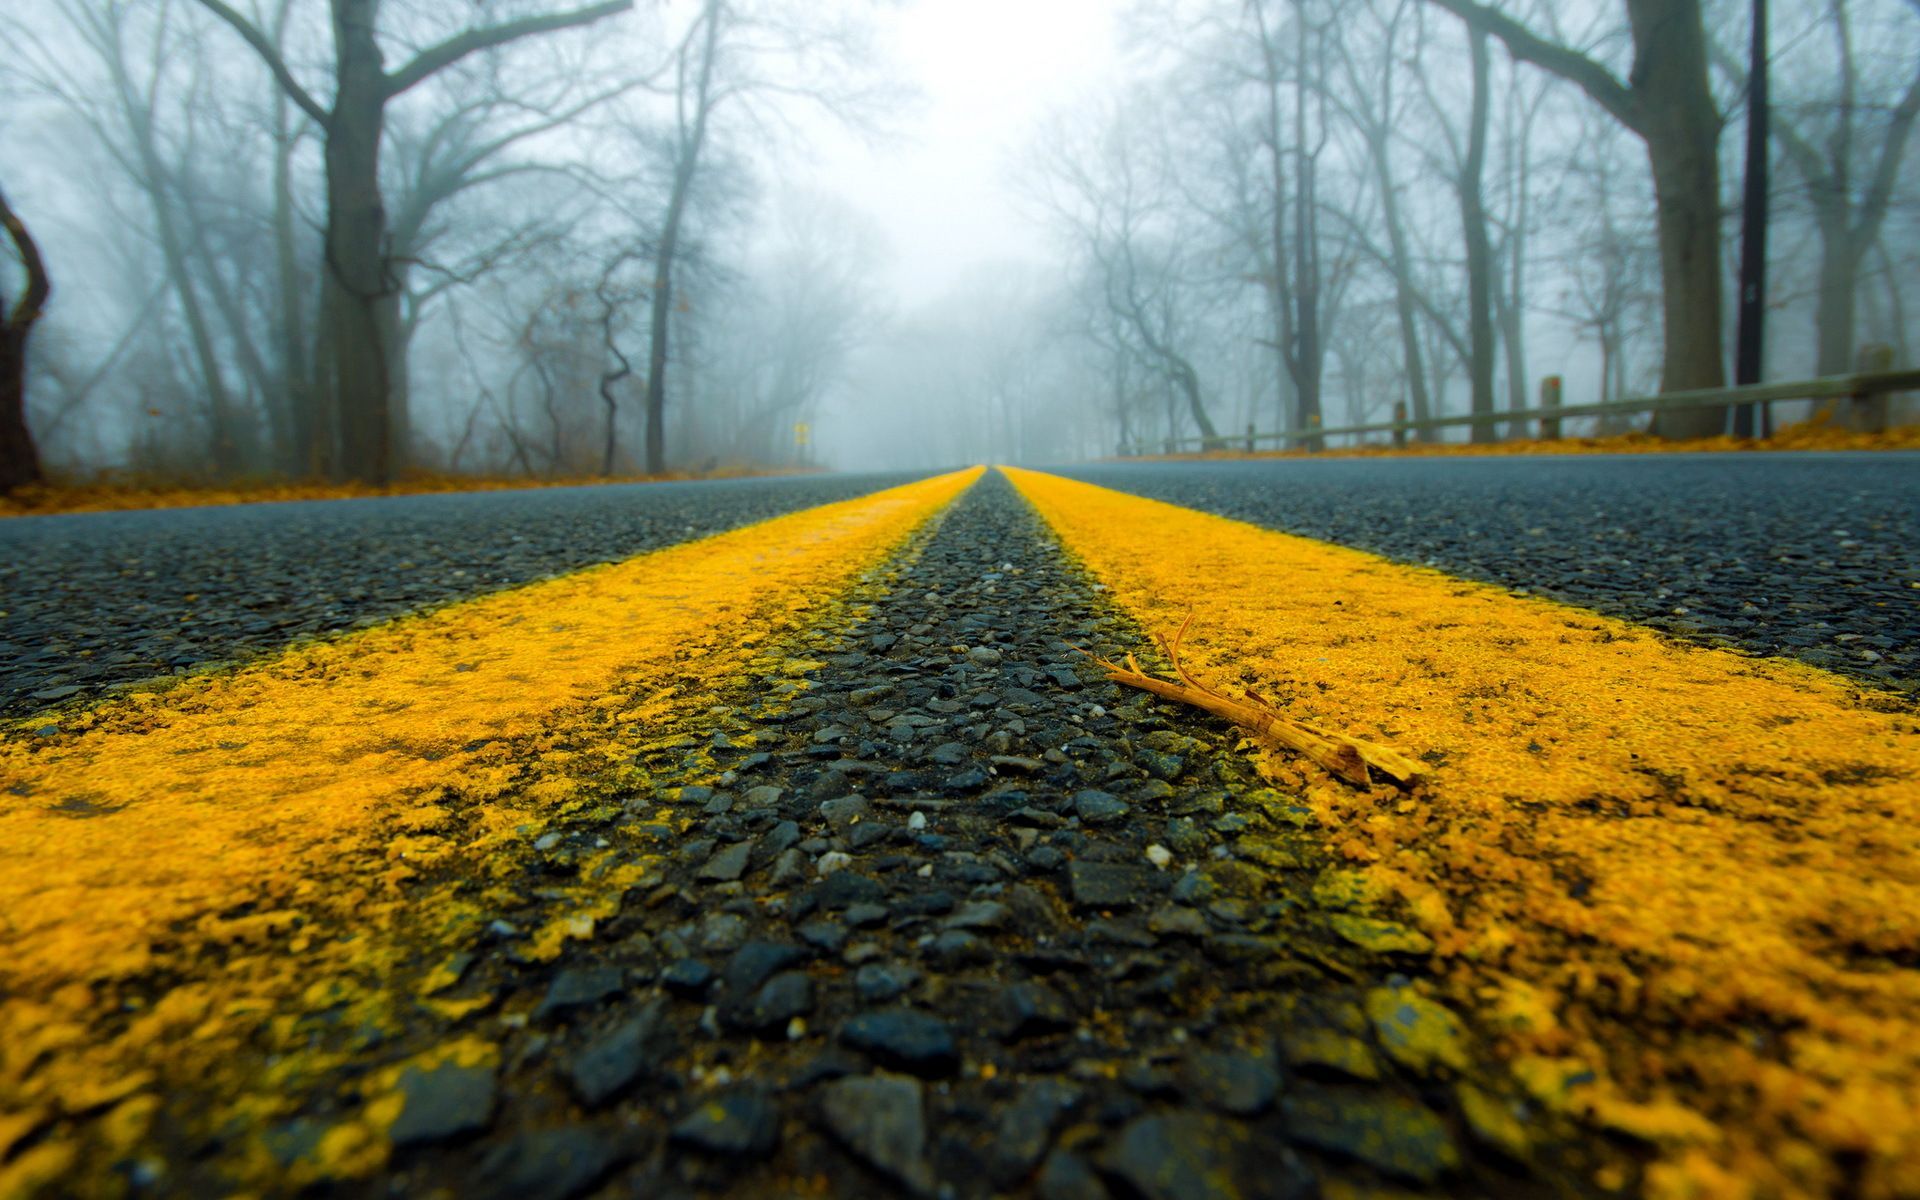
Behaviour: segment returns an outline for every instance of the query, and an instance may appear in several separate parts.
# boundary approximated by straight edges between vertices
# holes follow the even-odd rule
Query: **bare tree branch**
[[[386,92],[389,97],[397,96],[471,54],[524,37],[588,24],[630,10],[634,0],[605,0],[587,8],[561,13],[529,17],[495,26],[465,31],[423,51],[398,71],[387,75]],[[212,5],[220,0],[202,0]]]
[[[231,26],[256,52],[291,99],[305,112],[324,127],[330,121],[330,113],[295,79],[272,41],[254,25],[222,0],[197,0],[200,4]]]

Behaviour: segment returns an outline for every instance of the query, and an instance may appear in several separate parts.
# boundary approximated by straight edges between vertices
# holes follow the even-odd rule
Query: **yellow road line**
[[[1864,1155],[1864,1194],[1920,1194],[1920,722],[1896,702],[1799,664],[1677,644],[1627,623],[1338,547],[1052,476],[1007,471],[1063,541],[1144,630],[1170,632],[1192,611],[1185,655],[1202,679],[1254,686],[1302,722],[1379,741],[1438,765],[1414,794],[1346,789],[1312,766],[1269,759],[1264,766],[1310,801],[1335,850],[1363,867],[1369,885],[1399,899],[1437,946],[1433,965],[1541,1097],[1663,1145],[1650,1186],[1832,1192],[1846,1178],[1834,1154]],[[1589,1066],[1600,1078],[1569,1089]]]
[[[238,671],[200,676],[164,692],[105,703],[46,738],[19,731],[0,741],[0,1156],[41,1121],[113,1107],[134,1128],[151,1109],[152,1067],[223,1069],[218,1053],[252,1035],[289,997],[406,952],[373,936],[320,947],[315,926],[376,929],[401,921],[453,921],[471,914],[411,911],[399,882],[502,837],[572,795],[561,760],[554,779],[528,784],[523,763],[547,746],[543,733],[588,719],[641,727],[668,711],[704,709],[703,685],[745,675],[763,639],[804,622],[808,610],[852,582],[975,481],[977,468],[818,508],[294,650]],[[636,880],[631,862],[594,864],[611,885]],[[141,975],[178,984],[145,1005]],[[0,1167],[0,1195],[34,1171]],[[33,1170],[59,1166],[39,1147]],[[582,758],[577,747],[545,758]],[[544,939],[551,952],[567,930]]]

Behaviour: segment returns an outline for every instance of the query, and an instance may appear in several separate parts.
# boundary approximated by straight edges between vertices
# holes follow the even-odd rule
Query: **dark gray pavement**
[[[28,517],[0,521],[0,714],[17,715],[97,694],[110,686],[256,653],[296,641],[704,536],[814,505],[842,500],[921,476],[898,474],[818,476],[540,489]]]
[[[1875,684],[1913,690],[1920,685],[1920,453],[1768,453],[1302,460],[1198,463],[1099,464],[1059,470],[1071,477],[1574,603],[1692,639],[1727,644],[1755,653],[1786,655]]]

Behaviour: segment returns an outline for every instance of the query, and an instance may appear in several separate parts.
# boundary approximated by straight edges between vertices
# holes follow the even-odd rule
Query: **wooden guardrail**
[[[1259,433],[1251,427],[1242,436],[1220,435],[1210,439],[1199,436],[1161,439],[1158,444],[1170,453],[1180,446],[1194,445],[1223,450],[1240,442],[1249,453],[1261,442],[1276,442],[1281,446],[1333,437],[1387,433],[1402,445],[1410,433],[1485,423],[1494,426],[1520,421],[1540,421],[1540,438],[1552,440],[1561,436],[1560,421],[1571,418],[1669,412],[1793,400],[1848,401],[1850,408],[1846,415],[1851,428],[1877,432],[1885,425],[1885,396],[1920,389],[1920,369],[1867,372],[1796,381],[1664,393],[1582,405],[1543,404],[1531,408],[1502,410],[1489,414],[1449,414],[1418,420],[1404,419],[1342,426]],[[1121,453],[1134,455],[1150,452],[1137,442],[1133,447],[1122,446]]]

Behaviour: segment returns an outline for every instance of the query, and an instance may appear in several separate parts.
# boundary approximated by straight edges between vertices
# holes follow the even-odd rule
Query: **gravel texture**
[[[20,715],[63,702],[84,701],[111,686],[228,660],[438,604],[628,556],[812,506],[857,496],[920,476],[846,475],[558,488],[15,518],[0,521],[0,715]]]
[[[468,1028],[501,1042],[503,1066],[458,1093],[429,1073],[402,1082],[420,1095],[421,1131],[369,1194],[577,1195],[718,1196],[1015,1196],[1199,1200],[1327,1194],[1582,1195],[1594,1150],[1536,1113],[1522,1126],[1509,1096],[1461,1090],[1464,1079],[1497,1089],[1468,1032],[1400,974],[1420,961],[1365,946],[1385,920],[1345,933],[1309,813],[1259,785],[1220,726],[1107,685],[1073,647],[1138,648],[1137,633],[1106,612],[1009,485],[988,476],[883,574],[871,611],[845,607],[782,651],[823,661],[803,689],[778,676],[736,683],[698,724],[642,747],[637,763],[651,778],[613,808],[541,836],[542,878],[557,882],[605,844],[608,823],[657,831],[667,860],[593,939],[553,965],[520,961],[515,932],[539,926],[548,884],[492,888],[525,900],[502,908],[451,996],[499,994],[499,1014]],[[329,1097],[319,1094],[286,1136],[321,1126]]]
[[[1786,655],[1881,686],[1920,689],[1920,453],[1737,454],[1291,460],[1189,464],[1105,464],[1060,470],[1074,478],[1376,553],[1592,608],[1684,637],[1771,655]]]

